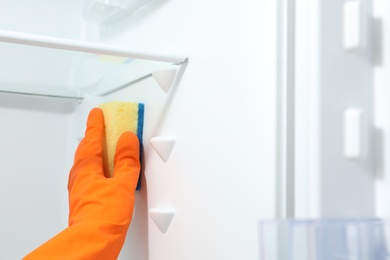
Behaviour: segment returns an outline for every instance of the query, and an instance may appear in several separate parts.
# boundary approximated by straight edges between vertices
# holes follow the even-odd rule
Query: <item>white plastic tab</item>
[[[153,77],[164,91],[166,93],[168,93],[173,84],[174,84],[178,70],[178,66],[174,65],[169,68],[165,69],[157,70],[152,73]]]
[[[344,4],[343,13],[343,44],[345,49],[349,51],[353,51],[357,49],[361,46],[361,5],[360,1],[349,1]]]
[[[162,233],[165,233],[169,227],[175,213],[175,209],[173,208],[150,208],[148,212],[150,216],[153,220]]]
[[[151,141],[150,141],[154,149],[160,157],[164,162],[167,162],[168,158],[169,158],[172,151],[175,143],[176,141],[176,137],[170,136],[159,136],[152,138]]]
[[[354,159],[358,158],[362,156],[362,109],[358,108],[348,108],[344,113],[344,156],[349,159]]]

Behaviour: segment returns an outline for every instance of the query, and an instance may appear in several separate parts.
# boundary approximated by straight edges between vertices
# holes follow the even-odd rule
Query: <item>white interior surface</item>
[[[27,92],[29,82],[32,88],[45,89],[51,94],[58,92],[69,95],[72,91],[63,90],[64,86],[68,87],[74,82],[75,70],[87,70],[76,66],[80,59],[80,53],[71,53],[55,50],[50,50],[34,47],[23,47],[6,43],[1,43],[1,53],[2,59],[0,66],[4,73],[0,77],[0,81],[3,87],[14,88],[18,89],[22,92]],[[16,1],[5,1],[1,2],[0,17],[1,30],[5,30],[64,38],[73,39],[81,39],[84,32],[82,21],[82,1],[50,1],[44,0],[32,1],[18,0]],[[94,83],[98,79],[96,73],[88,79],[79,82],[88,85]]]
[[[14,1],[2,1],[0,12],[1,29],[6,30],[59,37],[63,37],[73,39],[80,39],[80,37],[83,33],[82,18],[82,11],[83,1],[70,0],[65,2],[58,0],[51,1],[43,0],[31,1],[18,0]]]
[[[137,204],[133,222],[119,259],[155,260],[166,259],[178,260],[219,259],[233,260],[258,258],[258,248],[257,225],[260,218],[274,218],[276,211],[276,177],[275,173],[276,121],[276,2],[262,1],[209,1],[172,0],[156,2],[136,15],[102,30],[102,41],[120,45],[157,51],[187,53],[190,60],[174,99],[170,100],[164,119],[153,129],[144,129],[151,135],[176,135],[177,141],[169,159],[165,164],[150,147],[147,135],[145,139],[145,178],[141,191],[137,193]],[[2,129],[13,133],[13,138],[2,135],[5,152],[16,151],[13,140],[18,140],[16,134],[19,126],[31,121],[28,131],[35,135],[23,143],[30,151],[26,166],[21,165],[19,157],[13,156],[12,160],[23,170],[23,177],[39,173],[47,178],[33,179],[23,185],[6,185],[2,191],[3,196],[16,193],[17,197],[13,199],[2,198],[4,214],[8,214],[7,232],[0,232],[0,244],[6,249],[0,259],[12,259],[19,258],[66,226],[67,212],[66,185],[71,159],[84,125],[87,112],[99,99],[85,100],[74,109],[54,109],[62,102],[51,105],[56,99],[47,98],[43,111],[32,108],[35,98],[28,97],[22,102],[13,102],[10,109],[0,105],[0,113],[6,113],[9,121],[20,120],[16,126]],[[85,38],[85,27],[78,17],[82,11],[82,1],[54,1],[42,0],[38,3],[24,0],[17,0],[0,9],[0,20],[6,29],[73,38]],[[147,215],[149,207],[174,207],[176,212],[169,229],[163,235]],[[2,172],[15,172],[11,177],[14,183],[20,181],[10,160],[2,166]],[[127,89],[107,98],[127,99]],[[142,81],[139,86],[156,84],[150,80]],[[40,207],[25,211],[34,203],[39,203]],[[50,150],[50,160],[41,157]],[[139,102],[142,96],[128,98]],[[20,238],[26,238],[23,245]]]
[[[0,152],[1,161],[0,170],[2,177],[0,184],[0,203],[1,207],[0,238],[1,247],[0,254],[0,259],[20,259],[26,254],[66,227],[67,223],[67,192],[66,185],[69,166],[69,116],[74,110],[76,101],[41,98],[4,94],[0,94],[0,117],[2,122],[0,130],[1,147]]]
[[[70,134],[69,117],[74,111],[75,101],[6,94],[0,94],[0,111],[2,123],[1,131],[1,170],[3,177],[0,199],[2,221],[0,225],[0,242],[1,246],[0,259],[19,259],[67,226],[67,191],[66,186],[71,157],[71,152],[68,141]],[[51,1],[1,1],[0,16],[1,29],[76,39],[80,37],[81,28],[78,10],[81,4],[76,1]],[[2,65],[5,59],[11,67],[16,59],[24,60],[24,65],[29,64],[31,59],[42,59],[41,52],[33,53],[28,56],[19,50],[11,49],[6,52],[2,49]],[[41,80],[53,79],[66,80],[67,69],[54,75],[48,71],[43,72],[48,76]],[[12,71],[8,71],[2,66],[3,76],[11,76],[15,78],[26,78],[28,75],[20,75],[20,70],[14,67]],[[62,62],[57,59],[54,67],[66,69],[67,64]],[[3,81],[0,87],[5,88],[9,87],[12,82],[7,83]],[[43,58],[50,62],[52,57]],[[41,71],[45,68],[35,68]]]

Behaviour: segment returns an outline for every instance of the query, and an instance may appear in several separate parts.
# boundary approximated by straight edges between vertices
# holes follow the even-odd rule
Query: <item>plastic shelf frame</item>
[[[38,35],[9,31],[0,30],[0,72],[0,92],[6,92],[45,96],[49,96],[82,99],[88,97],[102,96],[131,85],[153,75],[153,72],[163,70],[172,66],[180,67],[187,63],[187,58],[183,56],[164,54],[132,49],[121,46]]]

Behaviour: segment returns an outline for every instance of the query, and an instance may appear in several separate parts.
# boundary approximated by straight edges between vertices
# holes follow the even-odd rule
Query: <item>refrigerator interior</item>
[[[1,90],[1,115],[4,125],[1,131],[2,140],[3,170],[11,172],[2,183],[2,204],[5,212],[2,224],[2,241],[7,240],[10,246],[2,248],[1,258],[13,259],[20,258],[53,236],[67,226],[67,193],[66,186],[68,172],[72,165],[73,155],[77,145],[84,135],[86,118],[90,110],[100,104],[114,100],[144,103],[146,107],[144,125],[144,139],[149,140],[160,135],[160,129],[164,124],[164,119],[186,65],[186,58],[174,58],[170,63],[148,57],[144,60],[136,58],[143,55],[138,52],[130,57],[110,55],[110,51],[126,52],[126,48],[107,45],[97,45],[90,52],[82,50],[90,48],[90,44],[72,40],[72,36],[63,35],[59,38],[42,36],[11,31],[3,31],[4,35],[0,46],[2,59],[1,65],[2,75],[0,80]],[[142,188],[136,195],[136,209],[123,254],[126,259],[147,259],[148,255],[147,223],[148,214],[145,173],[141,177]],[[152,150],[150,142],[144,142],[144,169],[152,168],[147,164]],[[175,141],[173,136],[161,136],[163,143],[166,139]],[[169,60],[169,55],[161,55],[160,60]],[[13,42],[16,37],[23,44]],[[23,39],[27,39],[28,44],[24,44]],[[22,235],[27,229],[29,234]]]
[[[295,191],[295,217],[368,217],[372,216],[385,218],[389,216],[387,199],[388,185],[387,134],[388,130],[387,107],[387,50],[388,4],[384,1],[310,1],[296,1],[295,31],[294,50],[295,54],[294,67],[295,78],[294,85],[295,96],[294,113]],[[351,33],[356,28],[356,40],[350,45]],[[352,17],[356,14],[357,19]]]
[[[83,135],[87,114],[92,107],[110,100],[121,100],[145,103],[144,149],[145,161],[141,190],[137,191],[134,217],[119,259],[252,259],[258,256],[257,226],[259,218],[273,218],[276,214],[277,203],[275,166],[276,128],[276,3],[254,3],[248,0],[237,3],[198,1],[152,1],[148,6],[114,25],[104,26],[83,19],[85,1],[33,1],[19,0],[1,3],[0,13],[1,37],[0,115],[3,123],[0,131],[2,163],[0,169],[4,176],[1,187],[0,259],[19,259],[67,226],[67,176],[72,163],[74,151]],[[172,58],[170,62],[163,61],[151,62],[99,53],[15,44],[3,41],[10,35],[6,32],[19,32],[37,36],[36,43],[43,39],[58,47],[51,37],[66,39],[78,45],[79,41],[93,41],[139,53]],[[154,210],[174,209],[173,221],[165,233],[160,230],[147,212]],[[165,162],[151,145],[153,137],[175,142],[172,152]],[[150,73],[165,71],[174,84],[166,92]],[[267,35],[266,39],[261,39],[260,35]]]

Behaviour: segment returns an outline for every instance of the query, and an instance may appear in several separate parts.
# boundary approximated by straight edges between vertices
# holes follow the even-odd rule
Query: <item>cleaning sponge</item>
[[[113,174],[114,168],[114,159],[116,148],[116,146],[120,136],[126,131],[130,131],[134,133],[138,136],[140,144],[142,144],[143,123],[144,113],[144,104],[140,103],[135,103],[119,101],[114,101],[102,104],[99,107],[103,110],[105,125],[106,145],[105,152],[104,161],[106,176],[110,178]],[[142,151],[140,148],[140,152]]]

